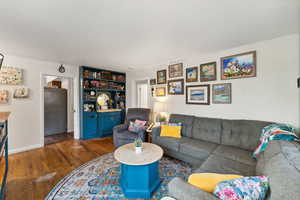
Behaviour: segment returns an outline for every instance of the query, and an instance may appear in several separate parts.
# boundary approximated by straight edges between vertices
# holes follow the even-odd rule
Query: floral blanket
[[[254,159],[260,152],[263,152],[266,148],[270,140],[281,140],[296,141],[300,141],[300,138],[295,134],[295,130],[292,126],[285,124],[271,124],[271,125],[264,127],[261,134],[260,139],[260,143],[254,152],[253,155]]]

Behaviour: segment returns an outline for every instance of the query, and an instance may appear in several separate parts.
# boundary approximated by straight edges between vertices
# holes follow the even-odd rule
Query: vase
[[[142,153],[142,147],[135,147],[135,152],[138,153]]]

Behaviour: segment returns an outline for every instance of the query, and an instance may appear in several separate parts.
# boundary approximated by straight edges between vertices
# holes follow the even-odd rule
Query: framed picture
[[[197,82],[198,80],[198,68],[197,66],[195,67],[186,68],[186,82]]]
[[[150,79],[150,85],[156,85],[156,79]]]
[[[18,88],[14,90],[13,98],[28,98],[29,96],[29,89],[27,88],[22,87],[24,88]],[[91,94],[91,96],[95,96],[93,95]],[[91,93],[93,92],[92,90]]]
[[[161,71],[157,71],[157,84],[166,84],[167,82],[166,74],[166,70],[159,70]]]
[[[208,63],[202,64],[200,66],[200,81],[203,82],[209,81],[213,81],[217,79],[216,72],[216,62],[212,62]]]
[[[212,102],[215,104],[231,104],[232,100],[231,85],[231,83],[225,83],[223,84],[213,84],[212,89]]]
[[[156,96],[158,97],[162,96],[166,96],[166,88],[164,87],[157,87],[156,90]]]
[[[0,74],[0,84],[9,85],[17,85],[21,83],[22,83],[23,79],[22,70],[17,68],[9,67],[4,67],[4,65],[1,69]]]
[[[169,80],[168,83],[168,94],[171,95],[183,95],[184,93],[184,79],[179,79],[175,80]]]
[[[169,78],[171,78],[182,77],[183,75],[183,63],[177,63],[179,64],[175,64],[169,65],[168,72],[169,70]]]
[[[252,52],[248,52],[240,54],[230,56],[221,58],[221,79],[224,80],[232,79],[245,78],[256,77],[256,51],[250,51]]]
[[[186,86],[186,104],[193,104],[206,105],[210,105],[210,85],[192,85],[190,86]]]
[[[0,104],[7,104],[9,100],[9,91],[8,90],[0,89]]]

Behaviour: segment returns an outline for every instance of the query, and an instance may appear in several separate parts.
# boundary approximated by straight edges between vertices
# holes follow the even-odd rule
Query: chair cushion
[[[236,161],[240,162],[241,163],[254,166],[255,164],[256,166],[256,160],[252,158],[252,152],[250,151],[248,151],[234,147],[227,146],[223,145],[219,145],[213,153],[214,154]]]
[[[164,148],[166,148],[170,150],[177,151],[179,151],[179,145],[181,140],[182,140],[181,138],[165,137],[164,137],[157,136],[152,138],[153,142],[154,143]]]
[[[188,138],[184,138],[182,141],[182,143],[180,145],[179,151],[182,153],[198,159],[203,160],[207,158],[210,154],[218,145],[213,143],[203,141],[195,139]]]
[[[221,133],[222,129],[221,124],[222,119],[207,118],[195,117],[193,125],[192,134],[192,136],[193,138],[218,144],[222,143],[221,142]]]
[[[255,166],[249,165],[220,156],[219,155],[211,154],[205,162],[201,165],[199,169],[195,170],[195,173],[215,173],[230,174],[234,174],[246,176],[251,176],[255,174]]]
[[[195,174],[191,174],[188,179],[188,183],[189,183],[199,188],[204,191],[211,193],[213,192],[218,183],[222,182],[223,181],[230,180],[238,178],[242,178],[244,176],[237,175],[225,174],[207,173],[193,173]]]
[[[136,139],[138,136],[138,134],[134,132],[131,132],[127,130],[122,131],[124,132],[118,132],[114,134],[117,138],[121,138],[132,139]]]
[[[192,135],[192,127],[194,119],[194,116],[188,115],[175,114],[171,114],[170,117],[169,122],[172,123],[182,123],[182,128],[181,132],[182,136],[189,137],[193,136]]]
[[[247,150],[254,151],[258,145],[259,143],[260,136],[263,128],[266,126],[272,124],[269,122],[260,121],[246,120],[222,120],[222,136],[221,140],[223,145],[233,146],[236,147]]]

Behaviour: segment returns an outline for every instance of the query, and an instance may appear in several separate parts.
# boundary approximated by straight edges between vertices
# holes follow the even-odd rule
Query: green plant
[[[136,147],[142,147],[142,143],[143,143],[140,137],[139,136],[136,140],[135,138],[134,145]]]

